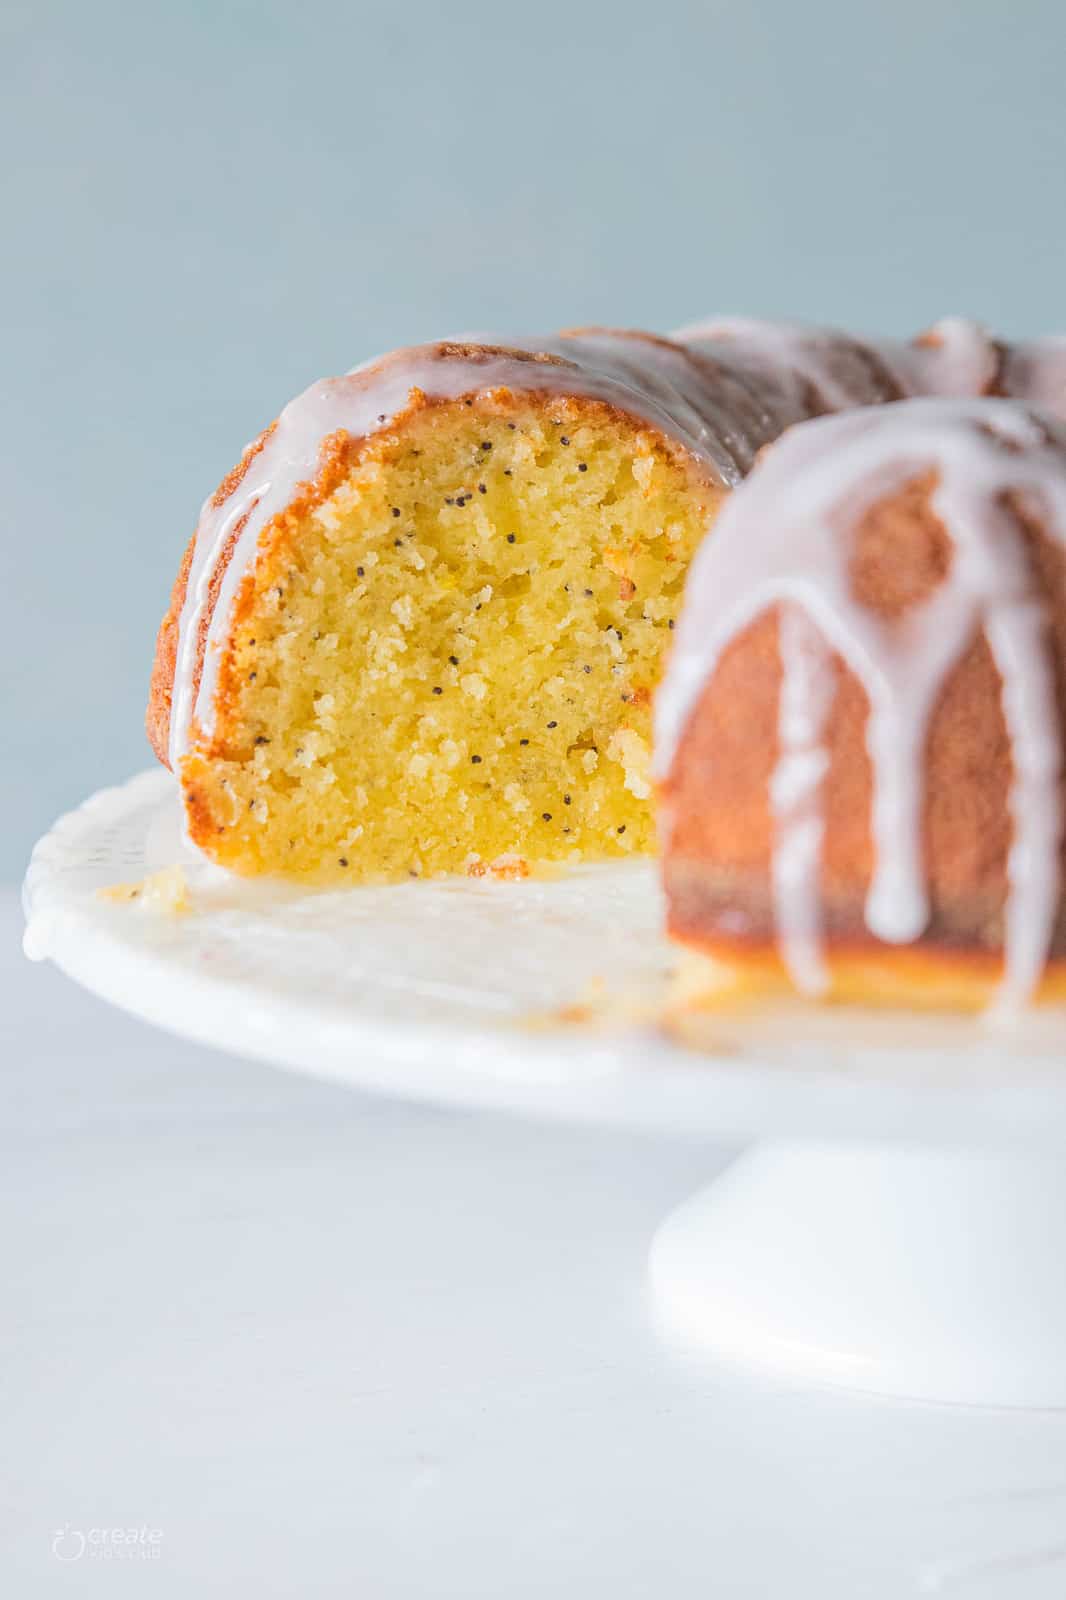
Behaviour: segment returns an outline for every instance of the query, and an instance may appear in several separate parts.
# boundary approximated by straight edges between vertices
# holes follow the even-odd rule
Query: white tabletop
[[[0,1177],[5,1197],[0,1219],[0,1592],[25,1600],[55,1592],[176,1596],[561,1597],[860,1600],[934,1594],[1060,1599],[1066,1591],[1066,1417],[949,1410],[785,1388],[677,1358],[658,1344],[644,1289],[648,1240],[666,1212],[727,1162],[728,1150],[406,1105],[250,1065],[152,1033],[21,958],[16,895],[0,900]]]

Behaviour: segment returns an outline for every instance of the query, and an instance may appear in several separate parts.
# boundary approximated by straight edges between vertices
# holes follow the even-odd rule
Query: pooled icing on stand
[[[871,828],[876,860],[864,911],[869,931],[889,943],[907,943],[921,936],[930,916],[922,853],[923,768],[927,727],[943,686],[977,633],[983,631],[1001,679],[1003,712],[1011,745],[1013,842],[1009,855],[1001,1005],[1014,1007],[1032,992],[1047,961],[1060,891],[1062,743],[1044,606],[1033,581],[1024,536],[1004,496],[1021,493],[1039,506],[1048,534],[1066,546],[1066,430],[1011,401],[923,399],[811,421],[785,436],[740,492],[731,497],[692,566],[670,667],[656,703],[656,765],[660,779],[668,776],[689,719],[726,646],[750,623],[773,606],[781,606],[780,749],[770,791],[777,832],[774,854],[775,919],[782,956],[798,989],[816,993],[826,985],[819,924],[820,783],[828,762],[822,736],[830,702],[825,680],[836,652],[865,690],[869,703],[866,737],[874,780]],[[897,623],[878,618],[851,593],[849,534],[866,511],[929,470],[936,476],[931,505],[955,546],[950,570],[933,594]]]

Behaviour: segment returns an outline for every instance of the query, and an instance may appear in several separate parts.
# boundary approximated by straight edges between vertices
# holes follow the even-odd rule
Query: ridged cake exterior
[[[726,507],[691,571],[675,652],[656,707],[663,863],[671,935],[712,961],[689,975],[706,996],[787,985],[819,997],[983,1005],[994,995],[1010,1006],[1045,988],[1066,957],[1063,852],[1063,738],[1066,725],[1066,430],[1052,418],[1011,401],[919,400],[802,424],[775,445]]]

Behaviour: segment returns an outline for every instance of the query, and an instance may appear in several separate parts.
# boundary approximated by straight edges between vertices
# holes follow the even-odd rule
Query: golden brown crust
[[[822,1000],[829,1003],[969,1012],[982,1012],[993,1002],[1003,973],[1000,956],[973,950],[943,950],[926,946],[897,948],[840,945],[826,953],[828,989]],[[676,977],[669,1013],[684,1033],[686,1016],[729,1009],[746,1002],[757,1004],[795,992],[779,953],[772,945],[739,947],[727,941],[693,941],[689,945]],[[1035,1004],[1061,1005],[1066,999],[1066,959],[1050,961],[1032,998]]]
[[[757,951],[772,945],[774,923],[771,882],[774,830],[768,789],[777,757],[781,670],[776,609],[755,620],[725,651],[690,720],[662,798],[673,820],[664,867],[671,934],[701,948]],[[977,636],[948,677],[930,722],[926,746],[922,838],[932,917],[920,943],[922,948],[1000,958],[1012,828],[1009,804],[1012,775],[1011,745],[1002,712],[1000,677],[984,636]],[[857,678],[835,657],[836,691],[827,727],[828,767],[821,791],[825,823],[821,877],[823,932],[830,952],[885,950],[866,930],[863,908],[875,861],[870,823],[874,779],[866,747],[868,700]],[[864,603],[879,616],[898,621],[941,582],[951,560],[950,540],[931,509],[932,479],[925,477],[871,511],[855,533],[851,582]],[[1048,608],[1060,719],[1066,722],[1066,552],[1043,532],[1033,515],[1015,505]],[[1051,950],[1066,957],[1066,916],[1060,915]]]
[[[247,449],[238,463],[227,475],[211,497],[211,504],[221,506],[232,494],[241,483],[255,458],[259,455],[274,432],[277,425],[276,420],[267,427]]]

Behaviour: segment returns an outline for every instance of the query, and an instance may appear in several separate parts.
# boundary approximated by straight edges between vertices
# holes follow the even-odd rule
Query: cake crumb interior
[[[499,860],[580,861],[649,852],[655,844],[650,788],[651,706],[690,560],[719,497],[659,435],[570,403],[497,407],[459,403],[426,408],[355,464],[327,501],[275,524],[260,550],[226,665],[215,745],[208,760],[194,752],[182,766],[195,832],[222,864],[242,873],[278,872],[315,881],[364,881],[482,870]]]

